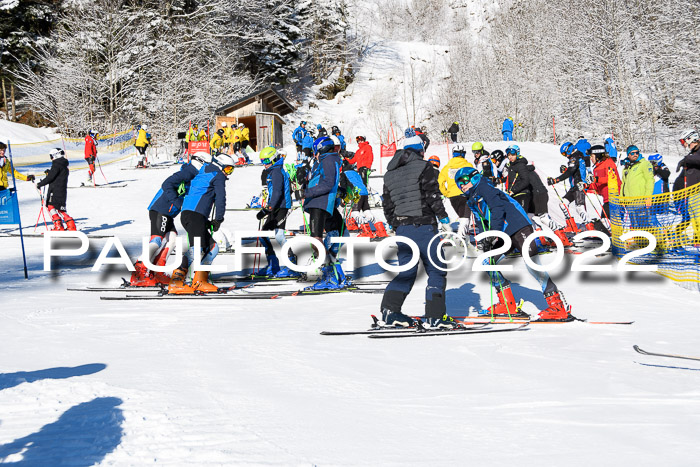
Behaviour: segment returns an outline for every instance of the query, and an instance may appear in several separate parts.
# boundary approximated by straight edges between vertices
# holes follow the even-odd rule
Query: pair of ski
[[[101,296],[100,300],[161,300],[165,299],[170,300],[207,299],[217,300],[218,299],[276,299],[284,297],[324,295],[329,294],[354,293],[384,293],[384,289],[378,288],[362,288],[355,286],[349,286],[341,289],[319,290],[305,290],[307,289],[270,292],[251,292],[233,287],[219,288],[217,292],[209,293],[181,294],[168,294],[166,288],[160,289],[158,294],[119,295],[117,296]]]
[[[323,331],[319,334],[328,336],[351,335],[366,335],[370,338],[375,339],[400,338],[415,337],[429,337],[453,335],[481,334],[485,333],[506,332],[524,330],[529,324],[529,322],[517,323],[510,327],[506,327],[494,328],[488,327],[488,323],[468,326],[464,325],[453,329],[442,329],[426,328],[420,319],[416,320],[416,326],[407,328],[381,325],[376,316],[372,315],[374,322],[371,329],[356,331]]]
[[[689,360],[696,361],[700,361],[700,358],[680,355],[670,354],[654,353],[646,351],[642,349],[639,346],[635,345],[633,347],[635,351],[643,355],[649,356],[653,356],[673,358]]]

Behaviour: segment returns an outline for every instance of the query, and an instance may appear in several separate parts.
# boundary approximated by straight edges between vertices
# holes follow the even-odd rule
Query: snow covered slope
[[[1,308],[0,313],[0,462],[22,465],[157,465],[573,465],[693,465],[700,451],[696,441],[700,422],[700,394],[696,362],[641,356],[632,350],[633,343],[651,351],[699,355],[697,296],[654,274],[569,273],[570,257],[553,277],[580,318],[596,321],[635,320],[634,325],[546,324],[518,333],[379,341],[360,336],[325,337],[319,331],[361,329],[369,326],[371,313],[378,313],[381,295],[363,294],[287,297],[276,300],[102,301],[99,293],[65,291],[67,287],[116,284],[129,274],[118,266],[95,274],[89,270],[106,239],[91,239],[92,250],[85,255],[54,262],[55,273],[43,272],[43,239],[25,238],[30,280],[23,279],[19,237],[0,237]],[[117,235],[132,256],[137,256],[142,237],[149,234],[147,205],[170,170],[121,170],[125,165],[104,167],[107,181],[129,183],[125,188],[70,188],[67,209],[86,233]],[[447,309],[455,316],[490,305],[493,296],[483,273],[471,272],[469,260],[461,270],[448,274]],[[363,116],[355,115],[370,89],[359,80],[354,94],[341,104],[329,103],[314,117],[328,125],[342,121],[362,132]],[[228,182],[228,208],[241,208],[260,187],[260,167],[237,168]],[[521,260],[513,260],[514,293],[525,300],[525,310],[534,313],[545,305],[537,284],[525,271]],[[523,154],[535,164],[542,175],[555,173],[562,160],[553,145],[521,143]],[[32,184],[20,182],[18,188],[26,231],[33,231],[40,200]],[[369,247],[356,257],[355,277],[379,279],[384,277]],[[257,228],[255,212],[230,211],[222,227],[231,231]],[[420,277],[404,308],[410,314],[423,314],[425,278]],[[233,268],[233,255],[220,255],[215,262]],[[297,209],[287,223],[292,228],[304,223]],[[377,53],[400,55],[401,51],[388,46]],[[485,143],[486,149],[504,148],[504,142]],[[69,185],[77,185],[83,174],[71,174]],[[381,191],[381,179],[374,178],[372,187]],[[446,147],[434,149],[446,161]]]

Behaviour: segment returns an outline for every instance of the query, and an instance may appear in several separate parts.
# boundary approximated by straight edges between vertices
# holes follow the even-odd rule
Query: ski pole
[[[39,188],[35,186],[35,187],[39,193],[41,202],[40,211],[39,215],[35,224],[35,229],[34,231],[35,233],[38,226],[39,218],[43,217],[45,228],[47,231],[49,230],[47,224],[44,213],[44,199],[43,194]]]
[[[103,177],[106,183],[109,184],[108,179],[107,181],[106,177],[103,172],[101,166],[101,164],[96,154],[95,159],[98,164],[98,166]],[[95,185],[94,179],[93,182]]]
[[[491,290],[491,322],[494,322],[495,320],[493,309],[494,307],[494,299],[493,292],[495,288],[493,278],[490,273],[489,275],[490,280]],[[506,299],[504,299],[505,304],[507,313],[509,317],[510,322],[514,321],[509,309],[508,303]],[[484,219],[482,211],[480,218],[480,221],[482,225],[483,232],[487,232],[483,219]],[[494,266],[494,261],[492,255],[489,259],[489,263]],[[498,283],[502,291],[503,283],[499,277]],[[492,272],[498,273],[496,270]],[[479,209],[481,208],[477,206]]]

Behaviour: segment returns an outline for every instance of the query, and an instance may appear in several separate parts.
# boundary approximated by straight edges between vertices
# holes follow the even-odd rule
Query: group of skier
[[[427,141],[414,129],[407,129],[403,146],[393,157],[384,176],[383,207],[386,220],[396,234],[410,239],[417,245],[428,276],[425,311],[427,326],[452,328],[458,325],[445,314],[445,267],[437,253],[437,242],[430,242],[438,232],[438,224],[450,224],[442,196],[448,199],[459,219],[458,235],[468,240],[469,232],[502,231],[512,240],[511,251],[525,249],[524,240],[537,229],[552,229],[564,242],[571,231],[609,227],[608,179],[612,176],[619,178],[622,196],[649,196],[656,189],[668,192],[670,171],[658,154],[645,159],[635,145],[627,146],[622,178],[618,176],[614,140],[591,146],[584,138],[561,145],[560,152],[567,160],[559,176],[545,178],[550,187],[568,180],[569,188],[559,201],[566,225],[557,224],[548,213],[549,195],[541,177],[516,145],[489,153],[479,141],[472,145],[473,164],[466,159],[466,151],[461,144],[454,145],[451,159],[441,170],[439,159],[424,160]],[[346,236],[353,223],[359,224],[360,236],[387,236],[383,223],[375,221],[368,202],[370,173],[373,161],[372,149],[364,136],[357,136],[358,150],[354,153],[347,151],[344,137],[337,126],[331,127],[331,135],[319,124],[316,138],[303,121],[293,134],[298,151],[296,164],[285,164],[283,151],[269,146],[259,152],[268,199],[257,215],[262,231],[269,231],[280,246],[284,245],[286,221],[293,208],[292,193],[301,201],[307,233],[323,246],[325,256],[315,247],[314,257],[326,256],[317,281],[309,290],[326,290],[344,288],[349,283],[337,258],[340,245],[330,239]],[[151,224],[151,237],[148,249],[136,262],[131,281],[132,286],[167,284],[170,294],[208,293],[218,291],[206,271],[196,271],[190,284],[185,280],[192,265],[211,265],[219,249],[212,236],[224,221],[226,206],[226,181],[238,162],[218,142],[210,152],[200,152],[164,181],[148,207]],[[53,164],[37,187],[49,186],[45,201],[56,230],[75,230],[75,222],[66,212],[68,163],[63,150],[56,148],[49,153]],[[402,306],[415,281],[418,265],[397,275],[387,286],[381,305],[382,320],[388,325],[411,326],[415,321],[402,312]],[[539,314],[540,320],[565,321],[574,319],[561,291],[546,273],[526,267],[539,282],[548,307]],[[683,171],[673,185],[674,190],[700,183],[700,137],[695,130],[685,130],[680,141],[690,152],[676,168]],[[485,310],[495,315],[527,316],[520,308],[507,279],[500,272],[488,272],[499,301]],[[180,213],[190,248],[171,275],[151,271],[151,265],[163,266],[173,248],[176,234],[174,219]],[[262,237],[267,263],[257,275],[280,278],[299,277],[299,273],[280,265],[270,238]],[[603,199],[601,219],[590,219],[585,204],[588,191],[599,194]],[[7,173],[12,169],[4,156],[6,146],[0,143],[0,163],[3,189],[8,186]],[[94,175],[94,131],[86,135],[86,159]],[[485,252],[500,247],[502,239],[487,236],[479,245]],[[408,245],[398,244],[399,265],[407,263],[413,254]],[[530,256],[537,265],[541,242],[535,241],[528,246]],[[15,171],[17,179],[34,181],[34,175],[25,176]],[[341,214],[341,207],[352,208],[350,216]],[[582,221],[582,228],[574,221],[573,210]],[[289,259],[293,264],[298,260],[290,248]],[[493,258],[498,263],[506,254]],[[654,183],[654,176],[660,177],[660,184]]]

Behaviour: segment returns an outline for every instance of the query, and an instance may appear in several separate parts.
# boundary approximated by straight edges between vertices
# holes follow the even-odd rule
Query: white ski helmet
[[[233,167],[234,163],[233,159],[230,155],[223,153],[218,153],[215,159],[214,158],[214,162],[222,168],[229,166]]]
[[[340,147],[341,145],[339,138],[336,137],[338,136],[333,135],[329,138],[333,141],[334,146],[336,146]]]
[[[212,163],[212,157],[210,153],[201,151],[203,152],[198,152],[193,154],[191,159],[191,163],[198,171],[204,164]]]
[[[222,122],[222,128],[226,128],[227,126],[227,122]]]
[[[143,131],[148,131],[148,128],[146,124],[142,124],[141,127],[141,129],[145,130]]]
[[[61,158],[65,157],[65,152],[60,148],[53,148],[49,153],[50,159],[52,160]]]
[[[700,141],[700,135],[697,130],[693,129],[694,128],[690,128],[685,130],[681,133],[680,140],[681,144],[688,145],[698,141]]]

